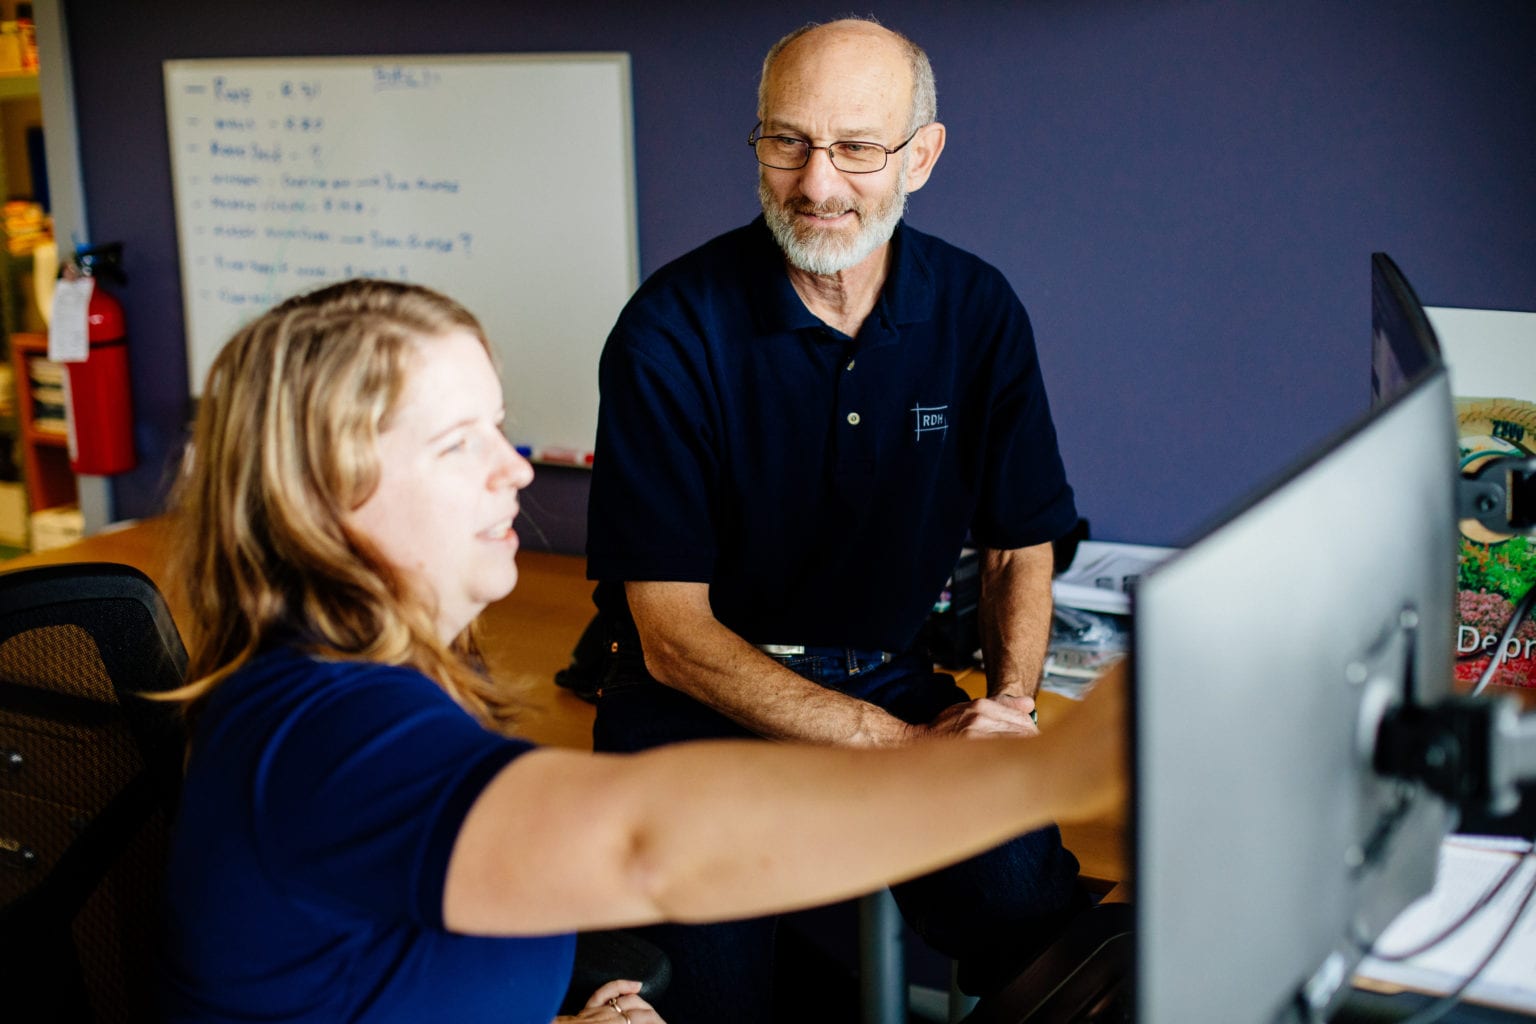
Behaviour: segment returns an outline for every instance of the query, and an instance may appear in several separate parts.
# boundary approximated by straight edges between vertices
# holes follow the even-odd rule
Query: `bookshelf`
[[[52,431],[47,417],[36,417],[34,390],[27,373],[31,361],[46,358],[46,329],[33,294],[33,250],[44,222],[37,207],[27,210],[16,202],[45,197],[46,184],[34,181],[34,135],[42,124],[37,71],[0,71],[0,199],[7,203],[4,225],[0,230],[0,365],[9,371],[9,379],[0,379],[0,558],[16,554],[30,547],[30,512],[77,502],[75,481],[70,469],[62,422]]]
[[[15,332],[10,335],[11,363],[16,392],[17,443],[27,489],[27,508],[31,512],[77,503],[78,498],[76,479],[70,467],[62,404],[62,365],[47,361],[47,336],[41,333]]]

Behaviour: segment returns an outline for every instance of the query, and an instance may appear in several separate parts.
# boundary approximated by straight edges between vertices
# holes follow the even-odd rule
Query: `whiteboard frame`
[[[195,336],[193,307],[196,301],[193,289],[201,277],[190,263],[187,215],[181,194],[183,137],[176,122],[173,84],[181,75],[287,71],[297,75],[391,65],[415,67],[502,64],[510,66],[549,65],[602,65],[616,69],[619,86],[615,109],[622,136],[618,141],[620,157],[618,199],[622,212],[621,237],[624,280],[622,305],[639,285],[638,224],[634,144],[633,86],[629,53],[592,51],[564,53],[410,54],[178,59],[163,61],[168,143],[170,148],[173,203],[176,220],[190,395],[197,398],[208,366],[227,337],[206,340]],[[521,351],[508,351],[494,329],[486,325],[502,365],[502,376],[508,395],[510,434],[521,443],[526,442],[534,459],[587,466],[596,425],[596,362],[608,327],[593,342],[591,366],[584,382],[558,381],[552,387],[560,391],[581,389],[578,395],[566,395],[561,408],[574,408],[588,429],[586,442],[541,436],[538,423],[519,433],[517,391],[509,377]],[[474,294],[457,294],[451,285],[427,282],[453,296],[483,318]],[[293,294],[328,282],[318,281],[291,289]],[[517,196],[507,195],[507,203],[517,202]],[[263,308],[251,308],[252,317]],[[545,379],[540,390],[551,387]],[[558,161],[548,165],[558,171]]]

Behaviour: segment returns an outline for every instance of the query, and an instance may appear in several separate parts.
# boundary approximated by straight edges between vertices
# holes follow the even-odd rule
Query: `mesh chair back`
[[[185,680],[186,654],[165,604],[152,582],[135,568],[90,562],[0,573],[0,986],[7,1019],[50,1021],[136,1021],[154,1019],[155,964],[166,834],[179,782],[184,732],[174,707],[145,700],[137,694],[172,689]]]

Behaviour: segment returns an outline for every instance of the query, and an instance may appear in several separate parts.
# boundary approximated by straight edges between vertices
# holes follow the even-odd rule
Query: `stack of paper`
[[[1104,670],[1124,656],[1129,644],[1130,594],[1138,578],[1173,553],[1175,549],[1105,542],[1085,541],[1080,544],[1071,566],[1053,580],[1052,592],[1056,605],[1043,682],[1044,689],[1078,698]]]
[[[1452,835],[1443,840],[1435,888],[1403,911],[1376,943],[1375,950],[1380,956],[1366,956],[1357,969],[1356,984],[1375,989],[1401,988],[1441,995],[1451,992],[1488,954],[1524,903],[1523,911],[1504,944],[1466,994],[1466,999],[1525,1013],[1536,1012],[1536,900],[1525,900],[1536,880],[1536,859],[1523,855],[1531,844],[1522,840]],[[1439,934],[1473,907],[1512,866],[1516,872],[1496,897],[1444,941],[1403,961],[1382,959],[1399,951],[1410,951]]]
[[[1104,613],[1126,615],[1130,613],[1130,593],[1139,577],[1173,554],[1177,550],[1172,548],[1093,541],[1081,542],[1071,566],[1053,580],[1053,596],[1057,605]]]

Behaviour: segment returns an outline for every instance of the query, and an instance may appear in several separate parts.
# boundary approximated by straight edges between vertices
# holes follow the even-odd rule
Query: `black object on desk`
[[[948,600],[930,614],[921,632],[920,642],[936,665],[954,671],[972,668],[977,664],[976,653],[980,647],[978,612],[980,593],[980,555],[975,549],[967,548],[962,551],[947,588]],[[1053,542],[1053,573],[1059,574],[1071,565],[1080,543],[1091,535],[1088,519],[1079,518],[1069,532]]]
[[[1352,988],[1338,1012],[1331,1018],[1330,1024],[1389,1024],[1403,1020],[1436,1002],[1436,997],[1420,993],[1408,992],[1388,994]],[[1530,1017],[1510,1011],[1472,1003],[1462,1002],[1450,1009],[1439,1021],[1449,1024],[1529,1024]]]
[[[563,1015],[577,1015],[593,992],[611,980],[622,978],[642,982],[640,995],[651,1002],[668,989],[672,975],[671,961],[661,949],[632,932],[623,930],[578,933],[572,979],[560,1010]]]
[[[1128,1024],[1133,1019],[1132,988],[1134,950],[1132,904],[1104,902],[1077,916],[1061,937],[997,994],[983,999],[961,1024]]]
[[[920,638],[920,644],[926,647],[930,658],[936,664],[951,670],[971,669],[976,663],[975,653],[980,646],[978,615],[980,584],[980,565],[978,552],[973,549],[965,549],[957,563],[947,588],[947,598],[927,617]]]

